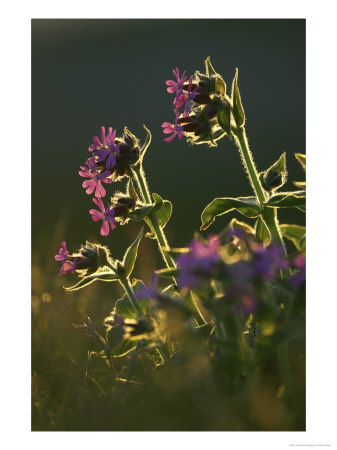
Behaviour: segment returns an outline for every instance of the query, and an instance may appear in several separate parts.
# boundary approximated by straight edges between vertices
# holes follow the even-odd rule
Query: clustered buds
[[[81,249],[76,253],[70,255],[67,249],[65,241],[62,241],[58,256],[57,254],[54,259],[61,262],[61,267],[59,275],[66,273],[73,273],[78,272],[84,277],[92,274],[98,271],[98,269],[108,265],[109,251],[107,248],[97,244],[92,244],[86,241],[86,245],[81,247]]]
[[[124,176],[131,176],[131,168],[139,162],[141,152],[138,139],[125,127],[124,132],[122,137],[116,137],[116,131],[109,127],[107,136],[106,134],[105,127],[100,127],[100,138],[96,136],[93,139],[93,143],[89,147],[89,151],[93,155],[86,160],[86,166],[80,166],[79,175],[87,179],[82,184],[88,195],[94,194],[93,202],[98,206],[99,210],[93,209],[89,211],[94,221],[102,220],[101,235],[106,236],[115,228],[115,218],[121,218],[122,223],[126,218],[128,213],[134,209],[135,205],[130,199],[126,200],[118,199],[117,201],[113,200],[105,206],[102,199],[106,196],[106,191],[102,183],[108,184],[112,183],[112,181]]]
[[[218,121],[217,115],[219,111],[225,109],[226,100],[225,95],[226,86],[220,75],[208,69],[210,63],[206,59],[206,70],[207,74],[203,74],[198,71],[187,79],[185,70],[181,76],[178,67],[172,71],[177,81],[169,80],[166,81],[168,93],[175,93],[175,97],[173,102],[175,118],[174,123],[166,122],[162,124],[164,134],[172,134],[163,140],[170,143],[176,135],[180,139],[185,135],[189,143],[196,144],[206,143],[211,146],[215,146],[218,139],[225,135],[225,131]],[[178,109],[184,106],[180,113]]]

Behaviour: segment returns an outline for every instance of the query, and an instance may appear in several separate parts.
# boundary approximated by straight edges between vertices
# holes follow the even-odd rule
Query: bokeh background
[[[203,69],[203,60],[210,55],[214,66],[230,87],[235,67],[239,67],[239,85],[247,118],[246,129],[258,170],[266,169],[286,150],[289,175],[286,188],[293,189],[292,180],[304,180],[303,171],[293,156],[294,152],[305,153],[305,20],[272,19],[216,20],[119,19],[113,20],[34,19],[32,23],[32,371],[33,377],[32,430],[48,430],[103,429],[97,398],[103,397],[104,387],[92,384],[91,401],[83,399],[83,384],[88,348],[95,349],[89,339],[71,325],[91,315],[98,330],[103,330],[102,322],[121,293],[118,286],[96,283],[79,292],[67,293],[61,287],[75,282],[76,276],[58,277],[59,264],[54,259],[62,240],[66,240],[70,251],[75,251],[87,240],[108,245],[114,257],[119,258],[138,232],[140,225],[135,223],[118,228],[106,238],[99,235],[100,226],[92,221],[88,211],[93,206],[91,196],[85,195],[78,169],[88,156],[88,147],[102,125],[116,127],[118,136],[126,125],[141,140],[145,139],[144,123],[151,130],[153,139],[144,162],[150,189],[173,202],[173,215],[166,229],[170,244],[175,247],[187,245],[200,225],[200,212],[216,196],[251,195],[251,189],[241,165],[240,158],[233,142],[223,138],[215,149],[204,146],[192,147],[184,141],[163,142],[161,122],[173,120],[172,96],[166,92],[165,80],[173,78],[172,69],[176,67],[190,74]],[[134,275],[149,282],[153,269],[163,267],[153,240],[143,239]],[[304,215],[294,210],[280,212],[280,222],[304,224]],[[207,232],[220,232],[234,215],[230,214],[217,219]],[[108,185],[108,194],[123,188],[123,183]],[[128,429],[128,422],[119,422],[115,429]],[[160,427],[153,423],[152,430]]]

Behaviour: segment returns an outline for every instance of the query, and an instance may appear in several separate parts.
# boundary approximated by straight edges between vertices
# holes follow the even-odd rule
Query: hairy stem
[[[161,247],[165,247],[170,248],[165,234],[163,228],[159,225],[157,216],[155,212],[153,212],[147,217],[147,222],[156,237],[157,242],[164,261],[168,268],[175,268],[176,266],[175,262],[171,256],[163,251]],[[150,193],[146,179],[145,174],[142,168],[137,166],[133,168],[133,169],[141,194],[145,203],[150,204],[152,203]]]
[[[120,280],[119,278],[120,283],[123,287],[130,301],[134,308],[141,317],[143,314],[143,313],[140,307],[134,294],[133,289],[131,285],[130,280],[125,278],[121,278]]]
[[[245,130],[244,128],[239,128],[232,132],[234,133],[235,139],[237,145],[250,182],[255,194],[256,198],[262,207],[268,198],[260,182],[258,174],[248,142]],[[270,233],[272,241],[276,244],[282,246],[286,256],[286,249],[279,227],[276,208],[268,208],[267,206],[261,214],[264,221]]]

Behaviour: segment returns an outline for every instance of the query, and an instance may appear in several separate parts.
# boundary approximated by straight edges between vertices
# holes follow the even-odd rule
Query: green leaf
[[[240,221],[239,221],[235,218],[233,218],[230,222],[228,226],[232,230],[239,228],[243,230],[244,230],[245,233],[254,235],[255,233],[253,228],[248,224],[244,222]]]
[[[231,113],[230,106],[228,102],[222,102],[222,106],[219,110],[217,114],[217,116],[218,122],[221,127],[228,135],[229,136],[231,136]]]
[[[156,211],[156,213],[159,225],[163,228],[165,227],[172,214],[172,204],[169,200],[164,200],[162,205],[159,210]]]
[[[306,181],[296,181],[292,183],[294,184],[294,185],[300,189],[303,190],[306,188]]]
[[[140,162],[141,164],[144,157],[148,147],[149,147],[150,143],[151,143],[152,137],[151,133],[147,127],[143,124],[143,126],[147,133],[146,139],[144,145],[141,147],[140,152]]]
[[[152,208],[153,208],[153,211],[157,211],[158,210],[162,207],[163,203],[163,199],[162,198],[159,194],[153,193],[152,192],[152,196],[153,198],[155,203],[154,204]]]
[[[124,331],[122,327],[118,326],[114,326],[107,330],[106,337],[107,342],[110,350],[118,346],[122,343],[123,339]]]
[[[149,215],[153,208],[153,205],[147,205],[140,207],[129,213],[128,216],[130,219],[138,221],[144,220]]]
[[[207,229],[215,219],[216,216],[225,214],[235,209],[247,217],[255,217],[259,214],[261,210],[260,206],[254,197],[241,197],[237,198],[217,198],[212,201],[202,212],[201,219],[202,223],[201,230]]]
[[[171,296],[172,297],[177,297],[181,298],[181,297],[178,290],[176,285],[172,284],[166,287],[166,288],[162,290],[162,294]]]
[[[134,187],[133,182],[131,177],[128,178],[127,190],[127,194],[128,196],[136,201],[138,200],[137,192],[136,191]]]
[[[178,269],[176,268],[163,268],[165,269],[156,270],[155,273],[159,275],[161,277],[165,278],[175,276],[178,274]]]
[[[255,224],[255,234],[257,239],[266,246],[268,245],[271,239],[270,233],[266,225],[261,216],[259,216]]]
[[[205,67],[207,76],[213,75],[217,75],[217,74],[211,63],[210,57],[208,56],[205,61]]]
[[[144,315],[148,314],[149,312],[150,302],[150,298],[148,297],[144,297],[139,299],[138,298],[137,302]],[[132,287],[135,293],[136,292],[140,290],[140,289],[145,287],[145,285],[142,280],[137,279],[133,279],[132,283]]]
[[[281,231],[284,237],[289,240],[295,245],[298,250],[305,250],[305,238],[306,230],[305,226],[296,225],[292,224],[282,224],[281,226],[280,224]]]
[[[171,248],[162,246],[161,249],[164,252],[168,254],[173,257],[177,257],[179,254],[183,253],[187,253],[191,250],[187,247],[183,248]]]
[[[236,70],[232,85],[232,92],[231,92],[233,108],[233,114],[236,124],[238,128],[243,126],[245,123],[245,116],[241,100],[241,98],[238,86],[238,68],[236,68]]]
[[[85,287],[89,285],[97,280],[109,282],[118,280],[117,276],[114,272],[110,271],[103,271],[101,272],[95,273],[89,276],[82,278],[78,283],[73,286],[69,287],[65,287],[65,290],[70,291],[75,291]]]
[[[295,157],[301,165],[305,172],[306,168],[306,156],[305,154],[295,153]]]
[[[129,298],[125,295],[124,297],[116,301],[115,307],[117,315],[124,318],[125,319],[135,319],[139,316],[135,308]]]
[[[215,83],[216,89],[221,95],[223,99],[226,93],[226,84],[225,82],[219,74],[216,78]]]
[[[305,207],[305,203],[306,195],[305,191],[293,191],[291,192],[280,192],[270,197],[266,204],[267,206],[276,207],[294,207],[302,209],[306,208]]]
[[[125,276],[127,279],[130,275],[134,267],[135,262],[137,257],[138,249],[140,241],[143,235],[143,227],[135,240],[126,251],[126,252],[123,259],[123,264],[125,271]]]

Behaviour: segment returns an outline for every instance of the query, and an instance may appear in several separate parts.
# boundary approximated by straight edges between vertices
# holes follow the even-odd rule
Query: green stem
[[[249,147],[247,138],[246,133],[244,128],[239,128],[233,132],[236,139],[237,146],[238,146],[243,163],[247,171],[249,179],[255,193],[256,197],[262,206],[266,200],[265,192],[262,187],[259,179],[258,174],[253,158],[252,154]]]
[[[255,194],[256,198],[262,207],[268,198],[261,184],[258,174],[248,142],[245,130],[244,128],[239,128],[233,131],[240,154],[242,160]],[[272,241],[278,245],[282,246],[286,256],[286,248],[279,227],[277,216],[277,209],[265,207],[261,215],[270,233]]]
[[[275,208],[265,207],[265,208],[261,215],[270,232],[272,241],[278,245],[283,247],[284,252],[286,255],[286,250],[285,246],[279,227],[277,215],[277,209]]]
[[[120,283],[123,287],[131,303],[139,315],[141,316],[144,314],[143,313],[140,307],[134,294],[133,289],[131,285],[130,280],[125,278],[120,278],[119,281]]]
[[[168,268],[175,268],[176,266],[175,262],[171,256],[163,251],[162,247],[170,248],[165,234],[163,228],[159,225],[157,216],[155,212],[153,212],[147,217],[147,222],[156,237],[158,243],[159,249],[166,264]],[[152,204],[150,193],[147,183],[146,179],[145,174],[141,166],[135,166],[133,169],[137,181],[143,198],[146,204]]]

